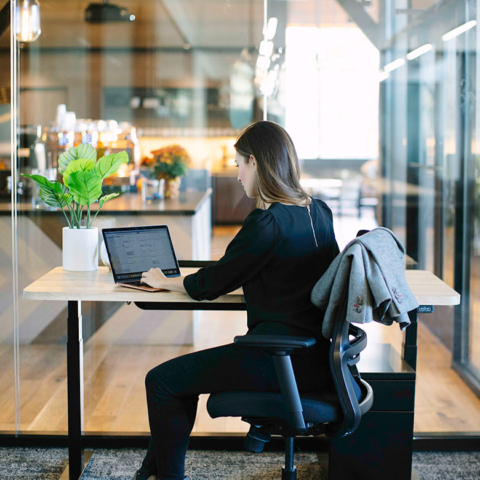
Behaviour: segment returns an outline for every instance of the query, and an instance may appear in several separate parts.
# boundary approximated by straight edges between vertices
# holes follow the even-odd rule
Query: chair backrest
[[[339,307],[338,316],[334,326],[329,355],[330,369],[332,373],[334,385],[344,414],[343,421],[328,426],[325,433],[331,437],[342,436],[352,433],[359,425],[362,415],[370,409],[373,403],[373,390],[358,374],[355,365],[360,360],[360,352],[364,350],[367,344],[367,337],[366,332],[346,320],[348,296],[348,288],[343,292]],[[355,392],[361,390],[360,401]],[[355,370],[356,376],[352,375]]]

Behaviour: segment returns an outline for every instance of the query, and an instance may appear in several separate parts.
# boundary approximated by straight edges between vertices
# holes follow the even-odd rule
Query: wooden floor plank
[[[44,366],[44,371],[43,376],[38,376],[36,382],[36,387],[31,390],[35,393],[25,401],[21,401],[21,423],[30,425],[37,417],[48,401],[57,390],[61,388],[67,377],[66,366],[64,362],[51,364],[48,361]],[[59,357],[58,353],[62,346],[52,345],[45,355],[50,357],[56,361]],[[21,394],[21,399],[25,396]]]

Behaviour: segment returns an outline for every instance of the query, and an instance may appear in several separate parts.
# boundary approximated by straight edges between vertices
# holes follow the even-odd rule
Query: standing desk
[[[231,311],[246,310],[242,291],[238,290],[213,301],[195,301],[185,294],[173,292],[158,292],[152,293],[115,286],[112,275],[107,267],[99,267],[98,271],[90,272],[65,272],[61,267],[57,267],[24,289],[23,293],[24,299],[35,300],[64,301],[68,303],[67,363],[69,472],[70,480],[79,479],[84,467],[84,456],[82,442],[82,432],[84,425],[83,358],[81,301],[137,302],[149,304],[155,303],[154,308],[158,310],[220,310]],[[407,282],[420,305],[454,305],[460,303],[460,296],[437,277],[429,272],[416,270],[406,270]],[[410,316],[412,324],[406,331],[403,344],[403,361],[414,370],[416,365],[416,339],[417,333],[416,312],[412,312]],[[194,272],[201,266],[203,262],[180,262],[182,274],[187,275]],[[413,439],[413,421],[408,433]],[[411,465],[411,446],[405,453],[410,456]],[[342,445],[336,450],[340,455]]]

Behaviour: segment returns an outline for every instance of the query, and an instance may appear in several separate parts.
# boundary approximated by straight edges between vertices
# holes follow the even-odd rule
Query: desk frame
[[[81,301],[68,301],[68,317],[67,322],[68,326],[67,341],[67,384],[68,406],[68,436],[69,458],[69,479],[78,479],[81,475],[85,465],[84,458],[84,453],[82,443],[82,432],[84,428],[84,396],[83,361],[83,346],[81,305]]]

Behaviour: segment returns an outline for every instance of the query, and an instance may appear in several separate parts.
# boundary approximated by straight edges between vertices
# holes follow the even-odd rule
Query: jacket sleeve
[[[184,286],[190,297],[196,300],[213,300],[220,296],[231,292],[244,285],[259,273],[272,258],[277,236],[275,220],[273,214],[267,210],[255,209],[247,218],[242,228],[229,245],[223,257],[214,265],[203,268],[194,274],[186,276],[184,280]]]

